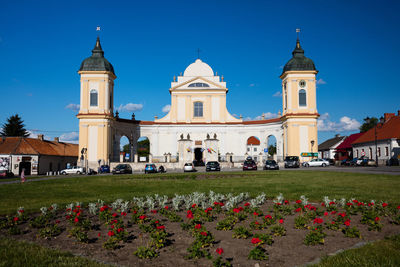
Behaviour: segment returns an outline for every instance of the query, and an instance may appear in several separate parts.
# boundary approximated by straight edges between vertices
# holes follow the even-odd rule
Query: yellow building
[[[285,156],[301,156],[301,153],[318,152],[317,121],[318,115],[316,105],[316,77],[317,71],[312,60],[306,57],[298,39],[292,57],[285,66],[281,75],[283,103],[282,115],[276,118],[248,121],[232,116],[226,106],[228,89],[223,77],[216,74],[208,64],[199,59],[188,66],[182,75],[174,77],[169,90],[171,97],[171,108],[168,114],[162,118],[151,121],[139,121],[133,115],[131,119],[122,119],[113,111],[114,81],[116,77],[113,66],[105,57],[98,38],[90,57],[83,61],[78,72],[81,77],[81,89],[79,118],[79,146],[81,153],[81,160],[91,167],[120,161],[120,140],[123,135],[128,138],[130,146],[129,161],[138,163],[137,148],[137,140],[144,136],[150,140],[150,155],[147,161],[183,164],[191,160],[204,161],[217,160],[221,162],[241,162],[250,155],[261,164],[267,157],[268,139],[274,135],[276,142],[276,159],[281,162]],[[249,139],[259,140],[259,145],[248,147]]]

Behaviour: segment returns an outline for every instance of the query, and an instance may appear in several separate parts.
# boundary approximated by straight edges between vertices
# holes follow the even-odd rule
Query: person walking
[[[25,168],[23,168],[21,172],[21,183],[24,183],[26,181],[25,176]]]

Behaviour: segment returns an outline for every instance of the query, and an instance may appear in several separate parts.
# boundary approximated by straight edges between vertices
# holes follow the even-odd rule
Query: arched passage
[[[255,136],[251,136],[247,139],[246,148],[246,152],[247,156],[249,156],[253,158],[253,160],[257,162],[257,156],[261,151],[261,147],[260,145],[261,143],[259,138]]]
[[[120,155],[122,155],[122,161],[124,162],[131,161],[132,158],[131,151],[132,146],[127,136],[122,136],[119,143],[120,145]]]
[[[142,136],[138,138],[137,143],[137,147],[138,161],[141,162],[149,162],[150,148],[150,142],[149,138],[145,136]]]
[[[277,140],[275,136],[273,135],[269,135],[267,138],[266,143],[267,153],[268,158],[275,159],[277,152]]]

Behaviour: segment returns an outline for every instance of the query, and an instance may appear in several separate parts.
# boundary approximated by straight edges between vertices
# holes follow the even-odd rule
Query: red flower
[[[220,255],[225,251],[221,248],[217,248],[216,250],[216,254],[217,253]]]
[[[262,241],[258,238],[252,238],[252,242],[251,240],[252,244],[257,244],[261,242]]]
[[[400,205],[396,207],[398,208],[396,209],[400,209]]]
[[[19,209],[19,213],[23,213],[25,211],[21,209],[20,211]]]
[[[146,217],[146,215],[143,215],[139,216],[139,218],[140,220],[144,220]]]
[[[155,224],[159,224],[159,223],[158,219],[156,222],[155,220]]]
[[[339,213],[338,215],[344,218],[346,215],[346,213]]]
[[[98,234],[98,237],[102,236],[101,235],[100,231]]]
[[[118,228],[117,231],[119,233],[125,229],[122,228]]]
[[[194,204],[190,207],[195,208],[196,208],[196,206],[198,205]]]
[[[337,212],[336,211],[332,211],[331,214],[336,214]]]
[[[350,226],[350,220],[349,219],[344,222],[344,223],[346,226]]]
[[[364,203],[363,202],[359,202],[358,205],[359,206],[364,206]]]
[[[78,212],[76,215],[78,218],[81,214],[81,212]]]
[[[289,202],[290,201],[286,200],[285,199],[284,204],[289,204]]]
[[[239,211],[243,211],[243,207],[238,207]]]
[[[81,206],[76,206],[76,208],[81,208]]]
[[[220,202],[219,204],[222,208],[224,205],[224,203]]]
[[[301,203],[301,200],[296,200],[296,203],[299,204]]]
[[[355,199],[351,202],[358,203],[358,200]]]
[[[164,209],[167,210],[170,208],[167,206],[165,206]]]
[[[75,223],[79,222],[79,219],[76,217],[74,220]]]
[[[329,202],[329,205],[334,205],[335,203],[336,202],[333,201]]]
[[[108,237],[109,235],[110,237],[115,235],[113,231],[109,231],[108,233]]]
[[[283,218],[282,220],[281,218],[279,221],[280,224],[283,224],[284,222]]]
[[[270,220],[268,219],[272,219],[272,216],[270,215],[267,215],[263,218]]]
[[[117,213],[114,213],[113,212],[112,217],[117,217]]]
[[[157,214],[157,210],[151,210],[151,212],[155,214],[156,212]]]
[[[235,208],[234,207],[233,212],[238,213],[241,211],[237,208]]]
[[[13,220],[15,222],[19,220],[19,218],[18,217],[14,217]]]
[[[374,203],[372,202],[367,205],[369,206],[374,206]]]
[[[325,204],[323,203],[321,203],[321,206],[325,206]]]
[[[330,214],[328,212],[324,212],[324,216],[328,216]]]
[[[126,216],[128,214],[125,212],[121,212],[122,217],[123,216]]]
[[[195,229],[201,229],[202,225],[201,227],[201,224],[196,224],[195,227]]]
[[[113,229],[116,227],[113,225],[109,226]]]
[[[208,235],[206,231],[205,233],[204,231],[200,233],[201,235],[206,236]]]
[[[310,205],[309,210],[316,210],[316,207],[315,206],[311,206]]]
[[[156,227],[158,228],[156,229],[163,230],[165,229],[165,226],[163,225],[161,225]]]
[[[112,220],[112,223],[117,223],[119,221],[117,220]]]
[[[331,224],[335,224],[335,221],[332,221]]]
[[[348,206],[353,206],[353,204],[349,202],[345,204]]]
[[[69,208],[65,210],[68,212],[72,210]]]
[[[188,210],[187,213],[187,218],[192,219],[194,217],[192,211]]]
[[[250,204],[251,203],[247,202],[243,205],[246,207],[250,206]]]
[[[299,212],[303,209],[299,208],[298,208],[294,211],[297,212]]]
[[[385,207],[389,205],[386,203],[382,203],[382,207]]]
[[[136,214],[137,214],[137,210],[134,210],[133,213]]]
[[[259,225],[259,222],[257,221],[254,222],[256,223],[254,224]]]
[[[56,220],[55,223],[58,224],[60,223],[60,220]]]
[[[214,202],[215,207],[217,205],[219,205],[219,202]]]
[[[313,224],[317,224],[315,223],[319,224],[323,223],[323,219],[321,218],[315,218],[313,222]]]
[[[253,213],[254,216],[258,216],[259,214],[256,212]]]
[[[278,206],[282,204],[281,203],[277,202],[279,203],[274,203]]]
[[[378,217],[377,217],[375,218],[375,222],[377,222],[381,219]]]
[[[66,218],[67,220],[71,218],[71,215],[67,215]]]

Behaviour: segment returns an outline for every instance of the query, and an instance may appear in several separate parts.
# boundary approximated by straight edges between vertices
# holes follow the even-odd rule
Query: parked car
[[[165,170],[164,166],[161,165],[158,169],[158,172],[161,173],[165,173],[166,172],[166,168]]]
[[[146,164],[145,167],[145,174],[150,173],[157,173],[157,168],[155,164]]]
[[[119,164],[112,170],[112,174],[132,174],[132,169],[130,165],[128,164]]]
[[[183,167],[184,172],[195,172],[196,170],[194,167],[193,163],[185,163],[184,168]]]
[[[298,156],[287,156],[286,158],[285,156],[284,164],[285,168],[298,168],[300,167],[300,163],[299,158]]]
[[[196,166],[205,166],[205,164],[203,160],[193,160],[193,165]]]
[[[350,164],[351,160],[349,159],[343,159],[340,164],[342,166],[350,166]]]
[[[243,171],[248,170],[257,170],[257,165],[254,160],[246,160],[243,164]]]
[[[96,175],[97,173],[98,172],[94,170],[90,168],[89,167],[87,174],[88,175]]]
[[[76,166],[73,166],[73,167],[62,170],[59,172],[63,175],[74,174],[79,174],[77,175],[85,173],[85,168]]]
[[[110,173],[110,169],[109,165],[101,165],[99,169],[99,173]]]
[[[327,158],[323,159],[329,162],[329,165],[333,166],[334,164],[335,166],[335,160],[333,159]]]
[[[206,166],[206,170],[207,172],[210,171],[220,171],[220,166],[219,162],[215,161],[211,161],[207,162]]]
[[[359,166],[367,166],[369,158],[364,156],[361,156],[363,157],[358,158],[356,162],[356,165]]]
[[[367,166],[376,166],[376,161],[372,159],[368,159],[366,165]]]
[[[357,166],[357,164],[358,158],[354,158],[349,162],[349,166]]]
[[[324,159],[313,159],[310,161],[305,163],[305,167],[324,167],[329,166],[329,161],[328,161]]]
[[[6,169],[1,169],[0,172],[0,178],[3,178],[8,177],[6,178],[14,177],[14,173]]]
[[[263,170],[279,170],[279,166],[275,160],[267,160],[265,163],[265,164],[263,168]]]
[[[388,161],[387,159],[386,165],[389,166],[399,166],[399,159],[395,158],[396,157],[391,157]]]

